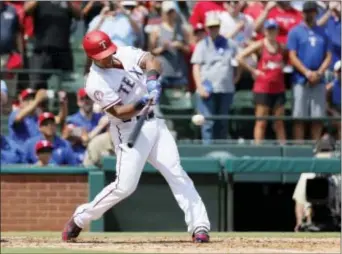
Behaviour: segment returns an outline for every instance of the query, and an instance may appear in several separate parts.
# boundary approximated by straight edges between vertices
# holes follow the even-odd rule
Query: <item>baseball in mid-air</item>
[[[193,125],[199,126],[203,125],[205,121],[205,120],[204,116],[200,114],[197,114],[192,116],[192,122],[195,124]]]

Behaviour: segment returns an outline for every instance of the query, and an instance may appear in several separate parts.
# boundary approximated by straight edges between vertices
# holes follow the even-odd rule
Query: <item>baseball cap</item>
[[[273,19],[269,19],[265,21],[264,24],[264,28],[267,29],[273,29],[278,28],[278,23]]]
[[[47,140],[41,140],[37,142],[35,146],[35,150],[37,154],[40,150],[44,149],[49,148],[52,150],[53,148],[53,146],[51,142]]]
[[[341,69],[341,61],[342,60],[338,61],[334,64],[334,71],[340,71]]]
[[[28,96],[33,95],[35,95],[36,91],[33,89],[29,88],[24,90],[20,93],[20,94],[19,96],[21,100],[25,100]]]
[[[42,123],[42,122],[46,120],[51,119],[55,120],[55,117],[53,113],[49,112],[44,112],[40,114],[38,119],[38,123],[40,127]]]
[[[201,23],[197,23],[193,28],[194,31],[197,31],[204,30],[204,25]]]
[[[83,98],[88,96],[87,95],[85,88],[80,88],[77,93],[77,97],[79,98]]]
[[[314,1],[306,1],[303,5],[303,12],[314,11],[312,10],[317,11],[318,9],[318,4]]]
[[[217,17],[213,15],[210,15],[206,17],[205,26],[208,27],[216,26],[220,26],[221,22],[219,18],[220,17]]]
[[[121,1],[121,5],[124,6],[137,6],[137,1]]]
[[[176,12],[177,8],[177,7],[174,1],[163,1],[162,3],[161,10],[162,8],[162,12],[167,13],[172,10],[175,10]]]

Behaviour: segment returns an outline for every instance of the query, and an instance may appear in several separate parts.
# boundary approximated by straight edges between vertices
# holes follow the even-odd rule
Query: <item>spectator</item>
[[[93,102],[87,95],[84,88],[80,88],[78,92],[77,97],[77,103],[79,108],[78,112],[68,117],[66,121],[67,125],[63,133],[63,138],[70,141],[72,145],[73,150],[77,158],[78,163],[82,163],[87,144],[91,140],[105,129],[109,123],[108,118],[101,113],[93,113]]]
[[[84,24],[85,32],[88,31],[88,27],[90,23],[96,16],[100,14],[101,11],[104,7],[109,5],[109,2],[106,0],[98,1],[100,0],[94,1],[96,0],[92,0],[88,1],[83,1],[82,4],[82,9],[81,13],[83,18]]]
[[[15,110],[10,114],[8,122],[9,134],[10,138],[15,141],[19,145],[21,145],[29,139],[35,136],[39,135],[38,120],[37,114],[38,114],[40,104],[47,99],[47,94],[45,90],[41,90],[36,93],[34,89],[26,89],[21,92],[19,96],[19,109]]]
[[[39,135],[38,116],[45,106],[43,105],[48,99],[47,91],[43,89],[36,91],[29,88],[22,91],[19,96],[19,107],[11,112],[8,122],[9,134],[10,138],[16,142],[20,145],[27,141],[28,139],[33,137]],[[63,123],[68,111],[67,101],[60,97],[60,110],[58,116],[56,116],[56,120],[57,124]]]
[[[104,6],[100,14],[95,17],[90,23],[88,28],[88,32],[94,30],[99,30],[105,32],[111,38],[112,42],[119,46],[135,46],[138,40],[141,30],[137,22],[132,19],[131,15],[125,10],[123,6],[119,4],[115,4],[115,1],[110,1],[108,6]],[[85,69],[85,73],[86,75],[89,71],[92,62],[88,57]]]
[[[341,61],[336,62],[334,68],[335,79],[326,86],[327,92],[328,112],[331,116],[336,117],[341,117]],[[338,140],[341,140],[341,121],[337,121],[332,124],[337,128],[338,133],[338,137],[337,135]]]
[[[185,28],[178,22],[178,15],[176,11],[176,4],[172,1],[163,1],[162,6],[162,23],[159,28],[151,33],[150,40],[150,51],[154,54],[158,56],[163,66],[163,72],[161,76],[161,83],[163,87],[185,87],[188,83],[187,77],[188,73],[186,59],[186,55],[190,53],[189,40],[189,34]]]
[[[101,161],[102,157],[105,156],[113,156],[115,155],[114,150],[114,146],[110,137],[110,133],[108,131],[106,132],[101,134],[92,139],[87,147],[87,151],[86,151],[84,159],[83,164],[85,167],[94,166],[100,167],[102,166]]]
[[[284,116],[285,92],[285,85],[283,67],[286,62],[285,58],[286,54],[284,47],[276,41],[278,30],[278,25],[275,20],[266,20],[264,26],[265,38],[254,43],[248,47],[238,56],[238,60],[241,65],[252,73],[255,79],[253,92],[254,90],[255,113],[256,117],[264,117],[273,114],[279,117]],[[257,120],[254,129],[254,139],[257,144],[261,142],[264,138],[267,125],[267,120]],[[274,128],[277,138],[280,143],[285,143],[286,135],[283,120],[278,120],[274,122]],[[255,68],[247,63],[245,59],[248,56],[256,53],[259,57],[258,66]]]
[[[161,7],[162,1],[152,1],[150,2],[149,15],[148,13],[147,23],[144,30],[147,35],[148,35],[153,31],[157,29],[162,22],[161,13]]]
[[[240,49],[245,48],[251,40],[253,36],[254,28],[253,19],[249,16],[248,16],[241,12],[242,4],[236,1],[227,1],[224,5],[230,15],[230,19],[226,20],[221,26],[225,26],[225,30],[230,31],[225,35],[229,38],[233,39],[238,45]]]
[[[288,43],[289,54],[290,60],[295,69],[292,78],[294,99],[293,114],[294,118],[308,117],[317,118],[324,117],[326,113],[326,105],[325,88],[323,78],[323,74],[329,66],[331,61],[331,47],[330,42],[325,33],[323,28],[316,25],[317,5],[314,1],[307,1],[303,6],[304,23],[298,25],[291,30],[289,34]],[[303,121],[298,120],[294,122],[294,138],[297,140],[304,140],[304,125]],[[311,127],[311,139],[316,140],[321,136],[322,128],[322,123],[318,121],[313,121]]]
[[[231,19],[230,15],[224,7],[224,1],[197,1],[194,7],[191,15],[189,19],[189,21],[193,27],[198,23],[206,24],[205,23],[207,18],[211,18],[218,17],[220,20],[223,25],[227,20]],[[225,27],[221,25],[220,30],[220,34],[223,35],[230,33],[230,31],[228,30],[224,30]]]
[[[35,147],[38,141],[42,140],[46,140],[52,143],[53,146],[52,159],[57,165],[78,165],[74,154],[69,142],[61,138],[56,134],[57,128],[55,117],[51,112],[45,112],[40,114],[38,122],[40,131],[39,135],[31,138],[25,142],[24,146],[25,156],[25,162],[31,164],[35,164],[39,161],[35,153]]]
[[[331,41],[332,45],[332,60],[329,69],[329,71],[326,76],[327,76],[327,81],[330,82],[333,78],[333,72],[334,66],[340,59],[341,61],[341,3],[339,2],[330,2],[329,4],[329,8],[325,13],[316,23],[320,26],[324,26],[326,30],[327,36]]]
[[[266,6],[264,10],[256,21],[255,24],[255,28],[256,32],[260,32],[266,19],[274,19],[278,23],[279,27],[279,31],[277,39],[281,44],[286,44],[289,31],[294,27],[299,24],[302,20],[302,13],[298,11],[291,6],[290,1],[269,1]]]
[[[237,45],[231,39],[227,39],[219,34],[220,28],[220,20],[215,17],[207,17],[205,26],[208,30],[208,35],[197,44],[191,60],[193,67],[193,73],[198,95],[198,111],[206,117],[213,115],[228,115],[230,107],[232,103],[235,89],[234,85],[237,81],[239,77],[234,70],[234,66],[232,65],[232,61],[235,57],[237,52]],[[208,144],[213,139],[227,139],[228,120],[217,120],[215,121],[206,121],[202,127],[202,138],[204,143]]]
[[[253,19],[249,16],[241,12],[242,7],[242,3],[235,1],[227,1],[224,5],[230,15],[229,19],[225,20],[224,24],[222,23],[225,27],[224,31],[230,31],[224,35],[230,38],[236,42],[238,46],[238,52],[240,52],[251,43],[252,39],[253,39],[254,29]],[[251,55],[246,60],[249,65],[256,66],[256,62],[255,57]],[[246,79],[249,76],[244,75]]]
[[[34,25],[34,37],[35,39],[33,55],[31,61],[30,68],[38,70],[43,69],[54,69],[61,70],[68,74],[73,71],[73,57],[70,45],[70,39],[72,19],[80,17],[80,9],[74,6],[73,2],[67,1],[27,1],[24,6],[25,13],[33,17]],[[47,88],[47,79],[51,76],[46,74],[32,74],[30,80],[32,83],[32,87],[36,89]]]
[[[21,67],[22,63],[22,58],[24,50],[23,37],[20,25],[19,18],[14,7],[4,1],[0,1],[0,51],[0,69],[13,69]],[[17,84],[16,79],[10,79],[12,80],[7,80],[9,92],[8,90],[9,96],[13,96],[16,94]],[[12,78],[12,74],[10,77]]]
[[[38,166],[47,166],[53,164],[52,158],[53,146],[51,142],[46,140],[41,140],[36,143],[35,148],[36,155],[38,159],[37,163],[35,164]]]
[[[123,6],[111,1],[109,6],[105,6],[101,11],[102,12],[92,20],[89,25],[88,32],[94,30],[99,30],[105,32],[117,46],[134,46],[138,37],[140,32],[140,28],[136,21],[132,19],[127,10],[125,10]]]

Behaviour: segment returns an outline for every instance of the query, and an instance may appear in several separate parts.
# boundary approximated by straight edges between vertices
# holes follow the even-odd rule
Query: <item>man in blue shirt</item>
[[[65,130],[63,132],[63,138],[69,141],[72,145],[73,150],[76,156],[78,163],[83,163],[84,155],[88,142],[96,136],[104,131],[108,124],[108,118],[101,113],[97,113],[93,112],[93,102],[87,95],[84,88],[80,88],[77,94],[77,104],[80,110],[76,113],[67,117],[66,123],[67,123]]]
[[[317,26],[316,21],[317,11],[318,7],[316,2],[308,1],[303,6],[303,12],[304,22],[293,28],[289,33],[287,47],[288,45],[290,60],[295,69],[292,76],[294,101],[293,108],[293,118],[299,118],[308,117],[317,118],[324,117],[326,113],[326,105],[325,90],[323,76],[330,64],[331,60],[331,44],[325,33],[324,28]],[[294,139],[300,141],[304,141],[304,122],[299,120],[294,122]],[[311,131],[311,138],[316,141],[321,136],[322,128],[322,122],[312,122]]]
[[[57,165],[77,165],[76,159],[73,152],[69,142],[63,139],[56,135],[57,128],[56,123],[55,116],[49,112],[45,112],[40,115],[38,120],[39,128],[41,133],[38,136],[31,138],[24,143],[25,159],[26,163],[35,164],[39,160],[37,159],[35,145],[41,140],[46,140],[52,143],[53,146],[52,159]]]
[[[45,91],[40,91],[36,94],[35,90],[30,89],[26,89],[21,92],[19,96],[19,100],[20,104],[18,109],[11,112],[8,122],[9,136],[14,141],[19,145],[21,145],[30,138],[39,135],[37,111],[38,108],[41,103],[48,98]]]

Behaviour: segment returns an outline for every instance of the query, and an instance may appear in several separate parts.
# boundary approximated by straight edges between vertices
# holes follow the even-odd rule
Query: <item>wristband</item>
[[[151,70],[149,70],[146,75],[147,77],[147,81],[156,80],[158,79],[160,75],[158,71],[153,69]]]
[[[146,104],[143,100],[141,100],[137,101],[134,105],[134,109],[138,111],[139,110],[143,109]]]

